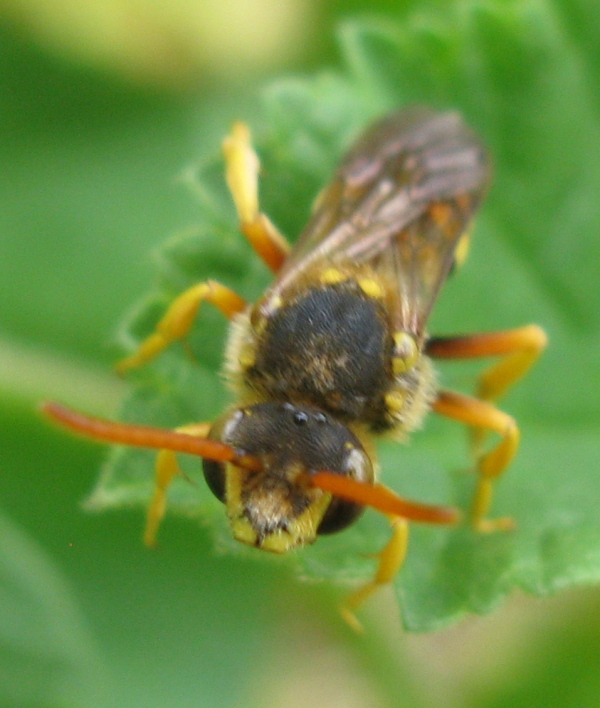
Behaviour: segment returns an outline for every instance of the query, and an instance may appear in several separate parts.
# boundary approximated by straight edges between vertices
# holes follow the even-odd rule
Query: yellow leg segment
[[[484,400],[494,401],[501,397],[513,384],[524,376],[541,354],[547,345],[547,336],[541,328],[535,325],[529,326],[503,333],[497,333],[500,337],[500,344],[508,347],[508,351],[500,352],[506,356],[499,363],[484,371],[479,380],[478,397]]]
[[[489,511],[491,505],[493,481],[507,468],[517,452],[520,434],[515,420],[489,403],[481,400],[451,391],[441,391],[433,405],[433,409],[440,414],[476,428],[494,432],[501,436],[500,442],[489,451],[480,456],[477,464],[478,482],[471,507],[471,522],[477,530],[487,532],[498,530],[505,530],[515,527],[511,518],[502,518],[491,520],[485,518]]]
[[[137,350],[131,355],[118,362],[116,369],[121,374],[131,369],[139,367],[153,359],[173,342],[186,336],[190,330],[202,302],[206,301],[216,306],[228,319],[246,307],[246,302],[233,291],[215,281],[210,280],[189,288],[176,298],[156,327],[156,331],[140,344]]]
[[[144,534],[144,544],[149,547],[155,547],[158,531],[166,510],[166,497],[168,488],[175,477],[182,474],[181,470],[177,461],[176,453],[170,450],[160,450],[157,456],[155,471],[155,491],[147,512],[147,519]],[[209,422],[176,428],[176,432],[192,435],[198,437],[206,437],[210,429]]]
[[[249,128],[243,122],[234,123],[231,133],[223,142],[223,148],[226,161],[226,180],[234,201],[240,222],[240,228],[256,252],[273,272],[278,271],[290,250],[290,246],[282,235],[272,223],[267,216],[260,212],[258,194],[258,175],[260,168],[259,159],[252,147]]]
[[[392,582],[402,566],[406,556],[409,532],[408,521],[401,517],[389,516],[392,529],[392,537],[383,549],[377,555],[379,559],[379,564],[374,578],[349,596],[341,609],[343,617],[350,626],[357,631],[362,631],[362,626],[355,615],[355,611],[375,592],[383,585]]]

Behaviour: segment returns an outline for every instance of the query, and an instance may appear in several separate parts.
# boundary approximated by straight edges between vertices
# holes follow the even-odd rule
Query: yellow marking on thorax
[[[413,337],[406,332],[396,332],[393,336],[395,347],[394,355],[392,361],[393,372],[396,375],[404,373],[413,367],[417,362],[419,358],[419,350]]]
[[[364,276],[356,278],[356,282],[366,295],[375,299],[383,299],[385,294],[384,289],[376,279],[365,274]],[[323,270],[319,277],[321,283],[326,285],[333,284],[337,284],[351,279],[354,280],[354,277],[335,267],[331,267]]]
[[[372,278],[368,277],[358,278],[358,283],[361,289],[370,297],[376,299],[383,299],[384,295],[384,291],[382,287],[379,282]]]
[[[345,273],[336,268],[330,267],[332,268],[325,268],[320,275],[320,279],[321,283],[326,284],[336,284],[344,281],[348,279]]]
[[[393,390],[385,395],[384,399],[387,407],[391,413],[398,413],[402,411],[405,405],[406,398],[404,394],[397,390]]]

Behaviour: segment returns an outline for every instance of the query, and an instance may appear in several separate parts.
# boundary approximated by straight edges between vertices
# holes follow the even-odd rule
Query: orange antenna
[[[404,499],[385,486],[377,483],[369,484],[327,472],[319,472],[309,477],[310,484],[334,495],[362,505],[372,507],[385,514],[419,522],[443,524],[454,524],[460,520],[460,513],[456,508],[424,504]]]
[[[249,455],[238,455],[234,449],[220,441],[197,437],[191,435],[154,427],[114,422],[90,416],[55,402],[46,402],[41,405],[41,411],[53,421],[75,433],[99,441],[138,447],[169,450],[186,453],[221,462],[230,462],[240,467],[250,470],[259,470],[262,466],[258,459]]]

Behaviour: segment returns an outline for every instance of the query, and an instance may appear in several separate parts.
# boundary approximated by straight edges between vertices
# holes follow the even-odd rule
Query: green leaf
[[[264,91],[264,122],[256,133],[263,166],[262,207],[293,240],[309,215],[311,203],[353,135],[373,117],[396,106],[417,102],[460,109],[490,145],[496,165],[495,183],[476,230],[471,260],[443,293],[430,326],[433,332],[492,330],[538,321],[549,331],[551,346],[535,369],[502,404],[519,419],[523,434],[522,450],[496,492],[494,513],[515,516],[517,531],[483,537],[463,528],[452,530],[414,526],[408,559],[396,583],[405,625],[418,632],[443,626],[470,612],[488,613],[516,586],[541,595],[572,585],[597,581],[600,575],[600,519],[597,514],[597,472],[600,456],[594,433],[598,422],[598,326],[600,321],[594,264],[600,257],[600,214],[595,205],[600,186],[597,45],[574,32],[581,15],[545,0],[454,3],[436,12],[415,13],[399,27],[379,20],[352,21],[340,30],[345,70],[324,72],[310,79],[283,79]],[[197,231],[170,240],[162,251],[160,287],[140,307],[123,335],[129,345],[148,334],[168,301],[186,286],[210,276],[232,287],[249,300],[255,300],[269,283],[268,273],[237,233],[235,214],[224,185],[221,159],[215,156],[197,176],[195,185],[203,206]],[[217,374],[225,327],[207,307],[200,315],[190,339],[196,362],[178,345],[131,377],[132,391],[123,408],[123,419],[169,426],[213,418],[231,400]],[[474,479],[460,471],[469,465],[460,429],[434,419],[409,447],[382,445],[382,480],[404,495],[431,502],[467,505]],[[324,539],[291,559],[305,576],[357,581],[371,576],[374,562],[361,555],[379,550],[389,536],[384,521],[370,512],[357,525],[337,537]],[[146,502],[151,492],[153,454],[118,450],[107,465],[89,504],[97,509]],[[220,546],[251,555],[230,538],[221,506],[210,495],[198,473],[198,461],[184,462],[197,487],[180,480],[173,485],[169,510],[211,519]],[[447,365],[441,380],[463,388],[472,386],[472,367]]]
[[[47,558],[26,535],[4,516],[0,516],[0,703],[4,706],[24,706],[57,707],[101,705],[100,697],[103,693],[102,685],[105,679],[95,648],[71,595],[71,591]]]

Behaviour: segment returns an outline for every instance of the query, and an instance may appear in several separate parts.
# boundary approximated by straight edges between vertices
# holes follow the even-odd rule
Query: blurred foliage
[[[280,0],[275,4],[265,0],[204,0],[200,2],[185,0],[89,0],[84,3],[63,1],[49,3],[44,0],[3,0],[1,7],[5,20],[15,27],[24,28],[42,44],[54,52],[74,61],[112,73],[136,83],[162,86],[168,90],[188,88],[207,75],[223,80],[238,81],[258,70],[297,59],[307,49],[298,39],[310,42],[309,28],[316,19],[316,5],[298,0]]]
[[[290,577],[289,562],[214,553],[213,531],[224,526],[222,508],[208,505],[209,531],[175,518],[168,519],[157,554],[146,553],[139,542],[142,514],[83,515],[77,506],[92,485],[103,452],[41,426],[30,410],[33,401],[51,395],[96,412],[114,415],[121,389],[110,376],[115,322],[156,277],[147,252],[175,233],[159,252],[159,287],[151,297],[154,310],[191,279],[210,273],[254,298],[268,280],[239,237],[221,182],[219,158],[204,160],[201,183],[210,187],[208,202],[189,197],[177,179],[197,156],[216,155],[221,135],[233,118],[242,117],[255,126],[264,167],[264,207],[290,236],[296,236],[312,199],[346,141],[368,118],[392,105],[416,100],[459,107],[489,142],[496,161],[496,182],[478,225],[471,260],[444,292],[431,327],[439,331],[491,329],[537,320],[549,329],[552,345],[538,366],[506,401],[524,428],[523,450],[499,491],[496,509],[516,514],[520,529],[515,536],[480,540],[461,532],[415,528],[408,564],[398,584],[405,622],[423,629],[471,610],[488,612],[514,584],[540,594],[598,578],[600,538],[597,510],[598,298],[596,284],[598,208],[598,9],[589,1],[544,0],[386,4],[387,17],[342,27],[343,68],[311,79],[271,82],[259,108],[249,58],[242,80],[216,59],[199,59],[182,1],[166,16],[136,3],[143,24],[188,46],[167,63],[159,45],[89,25],[108,44],[99,52],[66,17],[68,3],[52,4],[62,13],[49,18],[49,4],[11,0],[0,7],[9,25],[0,35],[0,155],[6,172],[0,188],[0,418],[2,541],[0,545],[0,704],[9,706],[138,705],[296,705],[312,701],[327,705],[592,706],[597,705],[598,595],[580,593],[535,603],[520,599],[489,619],[473,619],[430,637],[403,637],[394,600],[384,596],[367,611],[367,636],[354,638],[338,621],[333,583],[299,583]],[[392,470],[402,466],[398,490],[425,500],[465,500],[472,480],[446,471],[464,465],[463,441],[454,426],[434,420],[408,450],[384,449],[385,480],[396,484]],[[203,366],[182,373],[176,351],[138,376],[138,390],[125,415],[178,423],[178,408],[166,414],[155,383],[195,380],[185,411],[202,417],[220,410],[224,395],[215,378],[224,328],[207,311],[193,341]],[[358,554],[376,549],[387,532],[375,517],[358,530],[318,544],[300,557],[307,573],[338,579],[361,576],[373,564]],[[328,52],[327,21],[363,5],[329,2],[302,12],[322,18],[317,30],[298,21],[283,44]],[[180,486],[173,498],[190,514],[203,490]],[[444,378],[463,387],[471,380],[471,368],[447,367]],[[332,64],[332,56],[310,54],[294,59],[294,65]],[[76,13],[114,6],[90,3]],[[44,48],[25,40],[29,31]],[[206,221],[217,214],[219,231]]]

